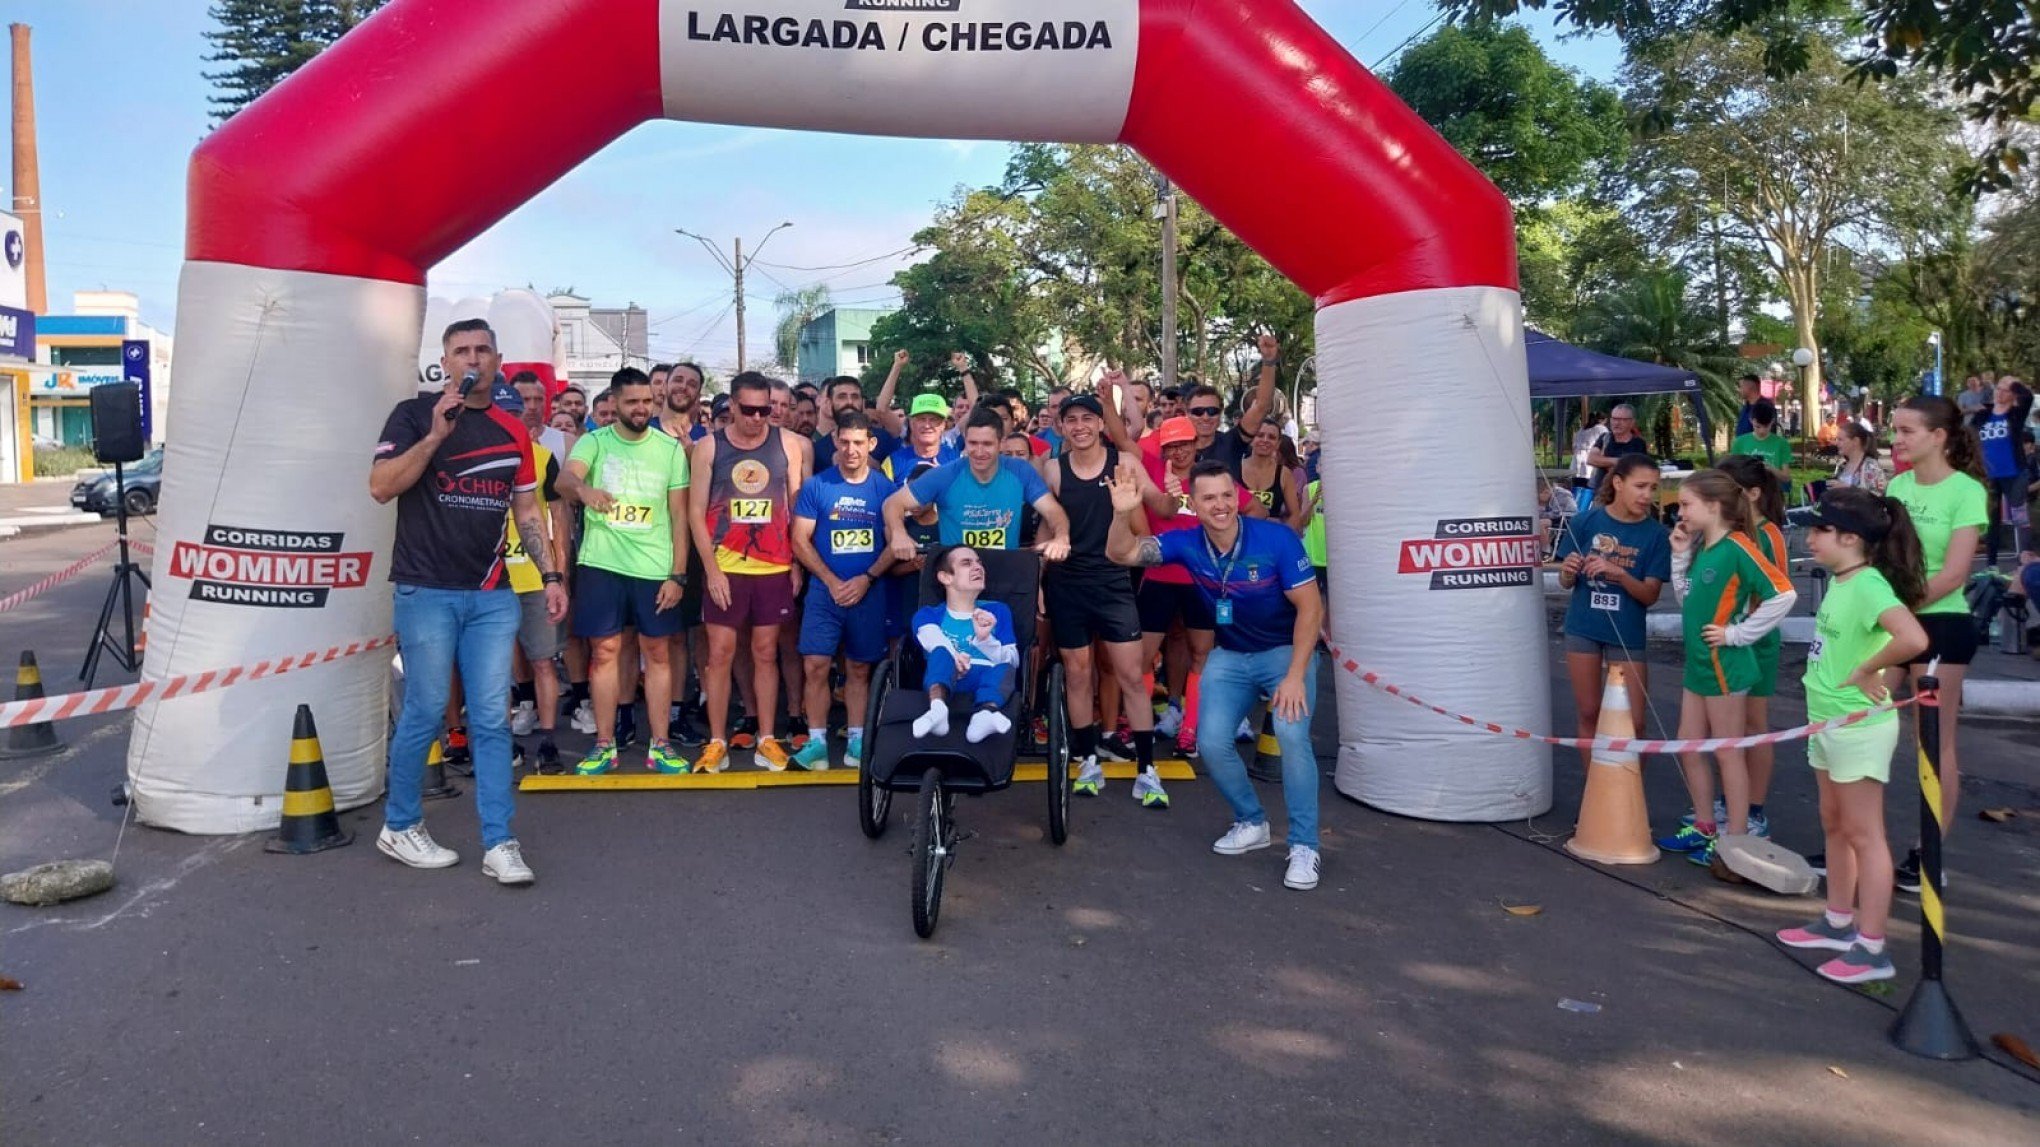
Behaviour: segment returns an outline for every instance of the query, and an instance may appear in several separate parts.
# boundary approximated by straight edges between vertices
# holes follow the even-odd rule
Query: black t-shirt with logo
[[[400,495],[390,578],[393,583],[430,588],[468,590],[508,587],[503,558],[512,493],[533,491],[538,483],[528,433],[518,418],[493,405],[480,410],[461,407],[452,432],[441,442],[418,481]],[[374,455],[378,461],[398,457],[427,437],[438,396],[429,394],[398,403],[389,416]]]

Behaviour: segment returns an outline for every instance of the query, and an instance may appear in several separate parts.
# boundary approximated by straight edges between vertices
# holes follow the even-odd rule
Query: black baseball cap
[[[1883,539],[1889,532],[1888,527],[1881,527],[1851,512],[1846,506],[1837,504],[1833,496],[1824,496],[1818,506],[1811,511],[1807,519],[1810,526],[1829,528],[1856,535],[1873,544]]]
[[[1100,418],[1104,415],[1103,405],[1093,393],[1071,394],[1064,400],[1058,412],[1058,417],[1065,417],[1074,410],[1085,410]]]

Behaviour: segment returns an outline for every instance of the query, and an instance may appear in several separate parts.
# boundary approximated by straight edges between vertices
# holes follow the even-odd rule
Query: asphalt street
[[[517,822],[538,886],[505,890],[483,879],[469,797],[428,805],[433,831],[464,856],[451,871],[412,872],[374,852],[379,805],[344,815],[356,844],[309,858],[265,855],[259,838],[202,839],[128,826],[107,795],[120,780],[128,721],[115,715],[64,725],[65,754],[0,765],[0,872],[64,856],[118,855],[119,886],[98,898],[43,910],[0,905],[0,971],[25,987],[0,996],[0,1144],[17,1145],[240,1143],[1283,1143],[2014,1144],[2040,1142],[2040,1082],[1998,1062],[1925,1062],[1892,1049],[1882,1034],[1918,967],[1911,898],[1901,898],[1898,995],[1882,998],[1824,983],[1762,934],[1818,907],[1723,885],[1677,859],[1611,874],[1555,851],[1578,797],[1576,757],[1560,753],[1558,811],[1525,825],[1449,826],[1389,817],[1324,791],[1325,882],[1311,894],[1282,889],[1280,849],[1225,859],[1208,851],[1228,816],[1208,782],[1177,783],[1169,812],[1139,809],[1123,781],[1074,808],[1070,843],[1049,845],[1039,784],[959,803],[965,841],[932,942],[912,935],[904,800],[884,841],[868,842],[855,827],[854,788],[523,796]],[[1966,739],[1967,806],[2023,809],[2005,825],[1965,820],[1951,845],[1949,982],[1980,1036],[2009,1031],[2040,1045],[2040,782],[2033,727],[2004,725]],[[54,685],[74,675],[107,577],[99,570],[0,618],[0,657],[33,646]],[[0,541],[0,596],[38,579],[106,540],[98,527]],[[1781,751],[1773,818],[1785,843],[1816,849],[1804,753]],[[1646,768],[1653,815],[1666,824],[1680,809],[1675,769],[1655,760]],[[1911,816],[1912,790],[1893,785],[1893,810]],[[1569,705],[1557,682],[1556,726],[1571,728]]]

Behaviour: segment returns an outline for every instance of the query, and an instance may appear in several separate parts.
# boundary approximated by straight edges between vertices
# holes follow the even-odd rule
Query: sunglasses
[[[768,417],[773,407],[767,405],[738,404],[736,409],[744,415],[752,417]]]
[[[1189,414],[1193,416],[1202,417],[1217,417],[1221,412],[1219,407],[1213,407],[1205,406],[1203,407],[1193,407],[1189,409]]]

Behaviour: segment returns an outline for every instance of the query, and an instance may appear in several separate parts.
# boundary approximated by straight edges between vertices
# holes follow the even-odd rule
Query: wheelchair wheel
[[[1049,794],[1049,837],[1052,843],[1059,846],[1066,842],[1068,834],[1069,769],[1070,748],[1067,710],[1064,702],[1064,668],[1058,664],[1051,667],[1043,703],[1047,708],[1048,743],[1046,749],[1046,769]]]
[[[883,836],[888,829],[892,791],[876,785],[872,771],[872,762],[876,749],[876,735],[885,692],[890,688],[893,669],[891,661],[884,661],[877,666],[873,674],[864,720],[862,740],[863,754],[858,767],[859,826],[867,838],[876,840]]]
[[[912,879],[913,921],[917,936],[924,939],[931,936],[938,920],[943,882],[955,837],[952,797],[942,789],[940,769],[930,768],[923,773],[918,796],[919,815],[916,822],[912,853],[914,866]]]

